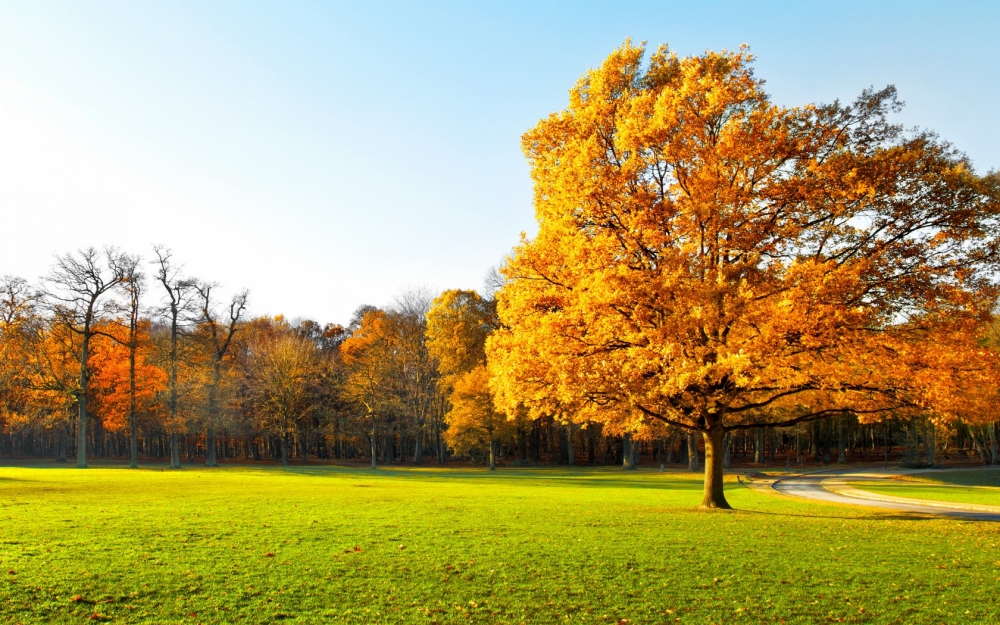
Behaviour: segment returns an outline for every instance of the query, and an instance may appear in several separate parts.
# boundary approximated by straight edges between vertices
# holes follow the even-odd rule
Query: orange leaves
[[[104,323],[99,329],[101,333],[93,341],[89,365],[91,370],[90,391],[95,401],[95,412],[102,420],[102,427],[110,431],[119,431],[127,427],[131,408],[130,395],[130,368],[128,328],[112,323]],[[137,330],[137,346],[134,372],[136,409],[138,413],[149,413],[158,402],[158,394],[166,389],[166,373],[159,367],[149,362],[154,348],[150,335],[150,325],[148,321],[142,321]]]

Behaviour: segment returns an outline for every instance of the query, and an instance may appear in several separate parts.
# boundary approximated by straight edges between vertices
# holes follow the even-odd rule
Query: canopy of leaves
[[[752,57],[745,49],[681,58],[663,46],[644,64],[644,48],[626,43],[574,86],[568,108],[545,119],[522,138],[534,182],[538,235],[522,241],[502,270],[508,282],[497,296],[501,329],[488,341],[492,381],[503,409],[525,403],[535,416],[553,412],[557,406],[577,405],[579,419],[626,422],[653,418],[688,428],[709,429],[794,422],[848,410],[862,415],[913,408],[952,411],[944,399],[987,378],[995,389],[994,356],[975,344],[996,300],[997,212],[1000,207],[1000,177],[976,175],[964,156],[929,132],[906,132],[887,118],[900,107],[893,88],[864,92],[855,102],[785,108],[773,104],[752,71]],[[948,349],[934,353],[929,347],[940,339]]]

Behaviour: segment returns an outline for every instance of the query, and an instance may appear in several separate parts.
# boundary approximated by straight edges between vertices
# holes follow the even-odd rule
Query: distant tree
[[[46,298],[49,303],[56,322],[80,338],[78,357],[79,373],[77,394],[78,414],[77,447],[77,468],[87,467],[87,426],[88,420],[87,403],[90,371],[89,362],[92,338],[102,333],[98,328],[101,319],[114,313],[117,309],[110,295],[126,278],[125,269],[131,262],[131,258],[114,248],[107,248],[101,253],[91,247],[73,254],[57,257],[56,262],[46,279]]]
[[[265,429],[280,437],[282,463],[288,465],[292,438],[297,432],[301,434],[304,424],[320,406],[320,392],[319,385],[322,375],[322,360],[316,343],[298,334],[281,319],[263,332],[257,332],[253,340],[255,344],[251,364],[252,386],[252,399],[259,418]]]
[[[515,429],[504,414],[496,411],[488,383],[485,346],[487,338],[496,326],[495,310],[491,301],[485,300],[474,291],[447,290],[435,299],[428,314],[427,333],[428,352],[437,362],[444,390],[451,406],[445,417],[449,427],[445,438],[461,453],[485,451],[490,469],[494,470],[502,441],[511,438]]]
[[[220,410],[220,390],[222,379],[223,363],[246,308],[248,293],[245,289],[233,296],[225,312],[220,314],[213,299],[213,292],[218,286],[212,283],[196,282],[194,286],[197,300],[199,336],[209,356],[211,371],[208,393],[206,449],[206,464],[210,467],[217,467],[216,442],[216,428],[219,422]]]
[[[130,468],[138,468],[138,434],[137,411],[137,379],[136,368],[139,343],[140,318],[143,292],[145,287],[145,276],[139,267],[140,257],[130,257],[123,267],[124,280],[121,284],[126,296],[127,326],[127,344],[129,356],[129,414],[130,446]]]
[[[397,343],[397,338],[391,328],[391,322],[386,312],[376,309],[369,309],[361,314],[359,320],[351,325],[355,328],[341,346],[341,353],[346,369],[344,388],[345,397],[361,408],[370,425],[371,464],[374,470],[377,465],[377,445],[380,419],[386,418],[397,405],[398,396],[396,392],[399,379],[395,370]]]
[[[438,371],[426,345],[427,316],[433,297],[423,290],[412,290],[399,295],[390,314],[392,329],[397,336],[397,349],[395,354],[398,361],[396,369],[400,377],[398,387],[401,397],[402,411],[412,428],[413,448],[413,463],[422,462],[424,430],[436,400]]]
[[[178,435],[183,428],[178,412],[179,386],[178,374],[180,365],[180,340],[185,331],[184,326],[192,309],[192,297],[194,293],[195,281],[181,276],[180,269],[173,264],[171,250],[158,246],[153,249],[157,258],[154,263],[156,279],[164,289],[165,301],[160,313],[166,318],[169,330],[167,355],[168,391],[168,406],[166,418],[164,423],[170,439],[170,468],[180,468],[180,459]]]

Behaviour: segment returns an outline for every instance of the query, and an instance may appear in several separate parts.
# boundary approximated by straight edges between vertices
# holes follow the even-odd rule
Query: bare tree
[[[103,334],[97,327],[99,320],[116,310],[115,303],[106,297],[125,280],[124,268],[131,259],[112,246],[101,252],[92,247],[73,254],[57,257],[56,262],[46,279],[46,295],[56,322],[62,324],[70,331],[80,336],[80,350],[77,355],[80,366],[78,388],[76,392],[78,411],[77,454],[77,468],[87,467],[86,454],[88,413],[87,404],[89,373],[90,340],[96,335]]]
[[[124,279],[121,285],[127,298],[126,305],[126,310],[128,314],[127,343],[129,358],[129,416],[130,438],[130,468],[137,468],[138,446],[138,435],[136,389],[136,360],[138,348],[138,333],[141,310],[141,300],[145,286],[145,276],[138,266],[142,259],[138,256],[131,256],[122,264]]]
[[[500,273],[499,266],[495,265],[488,269],[483,278],[483,285],[482,298],[489,300],[493,300],[496,293],[508,283],[508,279]]]
[[[0,322],[3,327],[9,327],[19,319],[33,316],[40,297],[39,293],[22,278],[9,275],[0,276]]]
[[[186,315],[191,309],[191,298],[195,285],[195,281],[181,276],[181,269],[173,264],[171,251],[161,246],[155,246],[154,251],[157,257],[153,264],[156,268],[156,278],[165,290],[165,301],[161,312],[166,318],[169,324],[168,381],[168,408],[169,412],[168,429],[170,437],[170,468],[180,468],[179,450],[177,425],[178,389],[179,340],[183,329],[181,324],[185,322]]]
[[[220,406],[219,396],[222,376],[222,364],[237,329],[240,320],[246,309],[248,292],[244,290],[234,295],[231,300],[226,313],[219,313],[213,300],[213,290],[219,286],[213,283],[196,283],[194,287],[198,298],[199,319],[203,332],[203,337],[211,359],[212,375],[208,396],[208,409],[206,447],[206,464],[210,467],[217,467],[216,440],[216,428],[219,422]]]
[[[433,294],[426,288],[407,290],[397,297],[391,312],[394,331],[398,334],[395,355],[398,360],[399,384],[403,408],[413,428],[414,451],[413,462],[417,465],[423,461],[423,447],[424,431],[437,391],[437,368],[427,349],[425,338],[427,327],[427,316],[434,298]]]

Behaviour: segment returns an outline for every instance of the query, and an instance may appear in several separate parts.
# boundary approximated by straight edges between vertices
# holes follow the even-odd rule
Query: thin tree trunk
[[[180,469],[181,467],[180,461],[179,438],[177,433],[170,433],[170,468],[175,469]]]
[[[838,458],[837,460],[838,464],[842,464],[846,463],[846,457],[845,448],[846,444],[845,437],[844,418],[843,416],[838,419]]]
[[[87,446],[87,424],[88,420],[87,405],[87,393],[89,374],[88,369],[89,347],[89,337],[85,335],[82,343],[80,376],[79,376],[78,413],[77,448],[77,468],[87,468],[86,452]]]
[[[377,466],[377,455],[376,421],[374,415],[372,415],[372,426],[370,440],[371,438],[371,468],[376,470]]]
[[[421,426],[417,431],[415,438],[413,461],[415,465],[422,464],[423,452],[423,427]]]
[[[687,433],[688,451],[688,455],[689,471],[696,472],[700,471],[698,450],[696,442],[695,433],[692,431]],[[717,459],[720,463],[720,471],[722,458],[720,454]]]
[[[573,443],[573,423],[569,422],[566,426],[567,454],[567,464],[571,466],[575,464],[574,448]]]
[[[934,422],[928,419],[926,423],[925,434],[925,450],[928,464],[933,466],[935,458],[936,437],[935,426]]]
[[[636,469],[632,452],[632,447],[634,444],[631,433],[627,433],[622,436],[623,456],[623,469],[628,470],[632,470]]]
[[[998,445],[996,427],[995,421],[988,426],[990,437],[990,446],[991,464],[996,465],[998,462]]]
[[[668,465],[674,463],[674,451],[677,441],[679,434],[675,429],[671,434],[669,441],[669,446],[667,452],[666,462]]]

